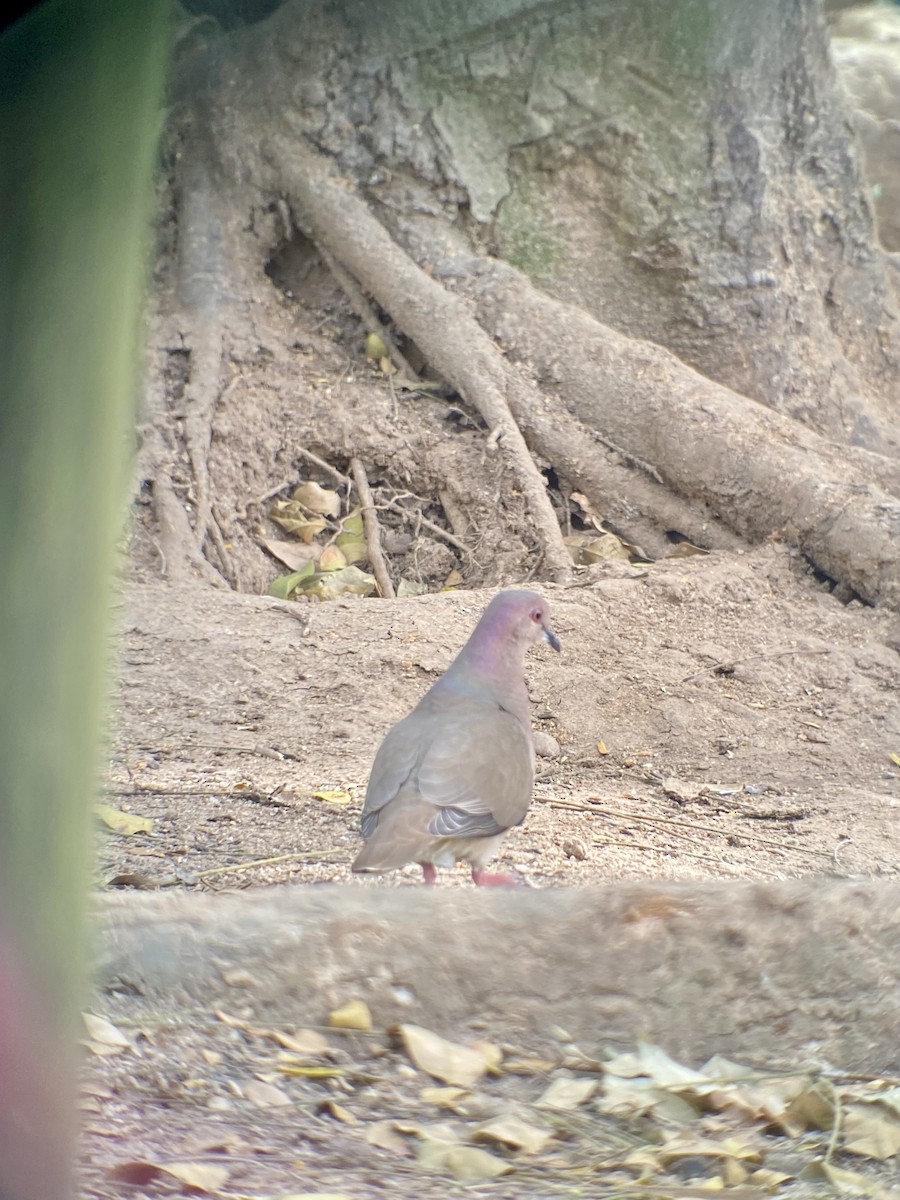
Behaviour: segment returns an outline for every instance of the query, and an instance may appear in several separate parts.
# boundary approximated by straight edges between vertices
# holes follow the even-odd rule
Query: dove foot
[[[437,874],[435,866],[430,863],[421,863],[425,885],[432,886],[436,883]]]
[[[477,886],[488,887],[528,888],[528,884],[520,877],[504,874],[492,874],[481,868],[472,867],[471,874],[473,881]]]

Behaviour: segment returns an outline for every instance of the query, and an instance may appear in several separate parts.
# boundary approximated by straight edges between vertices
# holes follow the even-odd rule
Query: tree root
[[[594,425],[633,454],[653,465],[675,495],[703,502],[738,534],[757,542],[777,532],[799,548],[816,567],[869,602],[900,608],[900,462],[854,447],[838,446],[798,423],[701,376],[663,348],[619,334],[576,307],[555,300],[536,289],[524,275],[506,264],[469,255],[448,255],[435,271],[453,278],[477,304],[478,317],[513,359],[530,362],[555,400],[551,412],[570,410],[585,425]],[[553,437],[553,429],[535,428],[537,442]]]
[[[304,143],[279,137],[270,143],[270,156],[286,186],[286,190],[316,242],[324,245],[410,336],[435,367],[484,418],[518,480],[529,507],[549,574],[559,582],[571,578],[573,566],[543,480],[510,409],[511,390],[529,396],[535,409],[540,403],[540,395],[524,374],[509,366],[471,313],[469,306],[435,282],[402,250],[361,199],[330,173],[331,162]]]
[[[350,467],[362,509],[362,517],[366,540],[367,553],[381,596],[388,599],[395,599],[395,592],[381,545],[381,533],[374,502],[364,467],[358,458],[354,457],[350,459]]]

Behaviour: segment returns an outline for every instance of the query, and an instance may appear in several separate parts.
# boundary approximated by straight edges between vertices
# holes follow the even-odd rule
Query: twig
[[[471,552],[462,541],[453,534],[427,519],[417,510],[414,514],[394,501],[388,501],[385,507],[402,515],[410,521],[414,518],[423,526],[436,535],[443,539],[466,555],[470,556]]]
[[[347,481],[346,476],[339,471],[329,463],[310,451],[302,447],[296,447],[296,452],[311,462],[341,484],[346,484]]]
[[[722,866],[720,858],[691,851],[680,850],[675,848],[669,849],[662,846],[639,842],[593,837],[592,845],[606,845],[620,848],[646,850],[656,853],[667,854],[677,853],[681,859],[685,857],[712,863],[718,866]]]
[[[832,652],[831,648],[822,648],[818,649],[794,649],[777,652],[763,652],[740,658],[715,663],[683,678],[682,683],[690,681],[710,672],[733,669],[735,666],[757,660],[765,660],[788,656],[805,654],[809,655],[828,654]]]
[[[843,1112],[839,1093],[830,1080],[820,1077],[817,1081],[817,1086],[823,1086],[829,1092],[834,1114],[831,1134],[823,1162],[825,1166],[829,1165],[837,1147],[843,1124]]]
[[[392,599],[396,596],[381,546],[381,532],[373,499],[364,467],[359,459],[355,456],[350,459],[350,467],[362,507],[362,515],[369,559],[382,597]]]
[[[335,848],[330,850],[297,852],[256,860],[241,864],[231,864],[205,870],[194,874],[195,879],[205,879],[213,876],[230,872],[243,872],[257,868],[294,860],[301,861],[315,861],[327,858],[336,854],[345,854],[345,852]]]
[[[662,826],[677,836],[685,837],[699,831],[713,833],[722,836],[735,836],[745,840],[799,854],[820,858],[831,858],[829,853],[797,846],[743,831],[727,830],[713,826],[665,817],[658,817],[599,807],[595,804],[582,804],[576,801],[561,800],[549,797],[534,796],[536,800],[554,807],[576,811],[589,812],[613,819],[657,825]],[[682,829],[687,832],[680,833]]]

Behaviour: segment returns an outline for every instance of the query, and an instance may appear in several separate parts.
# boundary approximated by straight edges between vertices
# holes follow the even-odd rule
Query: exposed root
[[[392,600],[396,595],[381,545],[381,533],[374,502],[364,467],[358,458],[354,457],[350,459],[350,467],[362,508],[362,516],[367,548],[367,553],[381,596]]]
[[[536,388],[524,375],[509,365],[472,315],[468,305],[431,279],[397,244],[360,198],[330,174],[330,161],[299,141],[277,138],[272,141],[271,156],[291,198],[317,243],[323,244],[395,320],[416,343],[437,370],[482,414],[515,476],[527,502],[543,552],[546,569],[557,581],[567,581],[572,576],[572,563],[542,477],[510,410],[510,392],[527,395],[535,409],[542,403]]]

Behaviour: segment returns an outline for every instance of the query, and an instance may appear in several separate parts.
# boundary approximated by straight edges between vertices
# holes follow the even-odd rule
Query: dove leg
[[[522,888],[528,886],[524,880],[511,875],[489,873],[484,868],[472,867],[471,874],[473,881],[477,886]]]
[[[421,863],[425,884],[431,886],[436,883],[436,867],[431,863]]]

